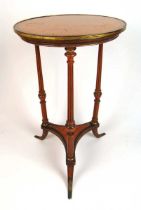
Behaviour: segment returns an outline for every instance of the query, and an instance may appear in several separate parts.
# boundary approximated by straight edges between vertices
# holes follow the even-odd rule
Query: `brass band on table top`
[[[102,38],[106,38],[113,37],[111,36],[117,35],[126,29],[126,22],[120,19],[107,16],[95,15],[84,14],[84,15],[88,16],[97,16],[111,18],[118,20],[124,23],[124,27],[123,27],[120,29],[106,33],[94,34],[82,35],[78,35],[72,36],[74,35],[68,36],[53,36],[41,35],[25,33],[16,29],[16,25],[23,22],[30,20],[37,19],[35,18],[40,18],[56,16],[65,16],[65,14],[63,15],[57,15],[43,16],[31,18],[23,20],[19,22],[14,25],[14,31],[22,38],[34,40],[38,40],[55,41],[62,41],[85,40],[94,40]],[[83,15],[83,14],[67,14],[67,16],[72,15]]]
[[[58,39],[58,41],[69,40],[67,41],[72,40],[91,40],[99,38],[103,38],[107,37],[108,38],[110,36],[115,35],[123,31],[124,30],[119,30],[117,31],[112,32],[101,34],[92,35],[88,35],[72,36],[63,36],[65,37],[57,36],[45,36],[30,34],[28,34],[21,32],[16,31],[16,33],[20,35],[21,37],[33,39],[44,40],[53,40],[57,41]]]

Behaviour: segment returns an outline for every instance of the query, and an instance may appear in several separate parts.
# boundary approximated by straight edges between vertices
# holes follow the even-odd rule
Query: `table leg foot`
[[[41,136],[35,135],[34,137],[38,139],[43,140],[47,137],[48,133],[48,131],[44,129],[42,135]]]
[[[68,199],[71,199],[72,197],[72,180],[70,179],[68,179]]]
[[[71,166],[68,165],[67,168],[68,166],[68,199],[71,199],[72,197],[72,193],[73,179],[73,172],[74,166],[73,165]]]
[[[98,133],[98,129],[97,128],[93,128],[92,130],[93,134],[96,138],[99,138],[105,135],[107,134],[105,133],[98,134],[100,133]]]

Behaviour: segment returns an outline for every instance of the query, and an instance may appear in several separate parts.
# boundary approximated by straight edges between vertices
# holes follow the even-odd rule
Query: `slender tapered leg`
[[[41,106],[42,118],[42,123],[41,127],[43,130],[43,132],[41,136],[37,136],[37,134],[35,137],[41,140],[45,139],[48,133],[47,129],[46,128],[46,127],[48,123],[47,113],[46,106],[46,94],[44,89],[44,85],[42,72],[41,59],[39,46],[35,45],[36,60],[37,66],[38,81],[39,85],[39,94],[38,94],[40,101]]]
[[[96,86],[94,94],[95,98],[94,108],[93,112],[92,123],[93,126],[92,130],[95,137],[99,138],[105,135],[105,133],[99,134],[98,131],[99,124],[98,119],[98,115],[100,100],[101,94],[102,96],[101,87],[101,82],[102,66],[102,62],[103,48],[103,44],[99,44],[98,57],[97,71],[96,82]]]
[[[68,48],[70,47],[64,49],[66,50],[65,56],[67,56],[68,70],[68,102],[67,106],[68,108],[67,113],[67,117],[66,126],[70,128],[75,126],[74,115],[74,93],[73,76],[73,70],[74,56],[76,56],[75,49],[77,48],[73,47]]]
[[[76,54],[75,51],[76,48],[74,47],[69,47],[65,48],[66,51],[65,56],[67,56],[68,70],[68,102],[67,106],[68,108],[67,113],[67,117],[66,126],[68,129],[66,143],[67,143],[66,154],[66,160],[68,176],[68,198],[71,198],[72,196],[72,189],[73,177],[73,173],[75,162],[75,153],[74,149],[73,132],[73,128],[75,127],[74,114],[74,95],[73,78],[73,67],[74,59],[73,59]]]
[[[67,141],[67,153],[66,162],[67,166],[68,182],[68,197],[69,199],[72,198],[72,190],[73,180],[73,176],[75,161],[75,155],[74,146],[74,142],[72,138],[72,134],[73,135],[70,131],[68,134],[69,135]]]

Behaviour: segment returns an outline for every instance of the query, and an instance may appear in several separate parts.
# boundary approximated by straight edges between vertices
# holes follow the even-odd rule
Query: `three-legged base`
[[[74,58],[76,55],[76,51],[75,53],[76,47],[74,46],[66,47],[65,50],[66,50],[65,55],[67,57],[68,73],[68,88],[67,119],[66,124],[65,126],[61,125],[58,125],[51,123],[48,121],[46,105],[46,94],[44,88],[44,84],[43,79],[41,62],[39,46],[35,45],[37,68],[39,87],[39,95],[38,95],[40,99],[42,116],[42,123],[41,127],[43,130],[43,132],[41,136],[34,136],[37,138],[41,140],[45,139],[48,134],[48,132],[51,132],[57,136],[58,136],[64,145],[66,153],[66,159],[68,178],[68,198],[72,197],[73,174],[75,162],[75,152],[76,146],[81,137],[88,132],[91,131],[93,132],[94,136],[98,138],[102,137],[106,133],[99,134],[98,131],[99,124],[98,121],[98,115],[100,99],[102,93],[101,90],[101,82],[102,64],[102,60],[103,44],[99,44],[98,57],[97,71],[96,82],[96,88],[94,93],[95,99],[93,114],[93,116],[91,122],[83,123],[85,124],[77,125],[75,124],[74,115],[74,95],[73,72],[73,68]]]
[[[46,126],[42,127],[43,131],[43,132],[42,136],[34,136],[37,138],[41,140],[45,139],[48,133],[49,132],[50,132],[56,135],[62,142],[65,148],[66,154],[66,159],[68,178],[68,198],[71,198],[72,196],[72,190],[73,178],[73,174],[75,162],[75,153],[76,145],[83,135],[90,131],[92,131],[94,135],[94,136],[98,138],[103,136],[106,133],[98,134],[98,128],[99,124],[90,122],[88,122],[80,125],[76,125],[73,127],[69,127],[61,125],[57,125],[52,123],[48,123]]]

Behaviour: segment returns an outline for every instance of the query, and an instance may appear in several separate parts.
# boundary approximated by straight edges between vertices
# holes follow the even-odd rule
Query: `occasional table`
[[[68,178],[68,198],[72,198],[72,191],[73,173],[75,162],[75,152],[76,146],[81,137],[87,133],[87,132],[92,131],[95,137],[99,138],[105,135],[105,133],[99,134],[98,129],[99,125],[98,116],[100,98],[102,94],[101,89],[102,60],[103,48],[103,43],[113,40],[118,37],[120,33],[124,31],[126,27],[126,23],[120,19],[106,16],[94,15],[88,15],[69,14],[65,15],[58,15],[38,17],[25,20],[21,21],[14,25],[14,30],[23,40],[27,42],[35,45],[36,60],[37,66],[37,70],[39,86],[39,95],[41,106],[42,118],[42,122],[41,127],[43,132],[41,136],[34,136],[40,140],[44,140],[48,134],[49,131],[59,137],[63,144],[65,148],[66,154],[66,159]],[[65,56],[67,57],[68,79],[68,84],[67,113],[67,119],[65,125],[59,125],[52,123],[48,120],[47,114],[46,103],[46,94],[44,88],[43,76],[42,71],[40,52],[39,46],[60,47],[65,47]],[[76,47],[85,46],[88,45],[99,45],[98,54],[97,70],[96,83],[96,87],[94,93],[94,106],[92,119],[88,122],[78,125],[75,124],[74,115],[74,91],[73,70],[74,58],[76,55]]]

